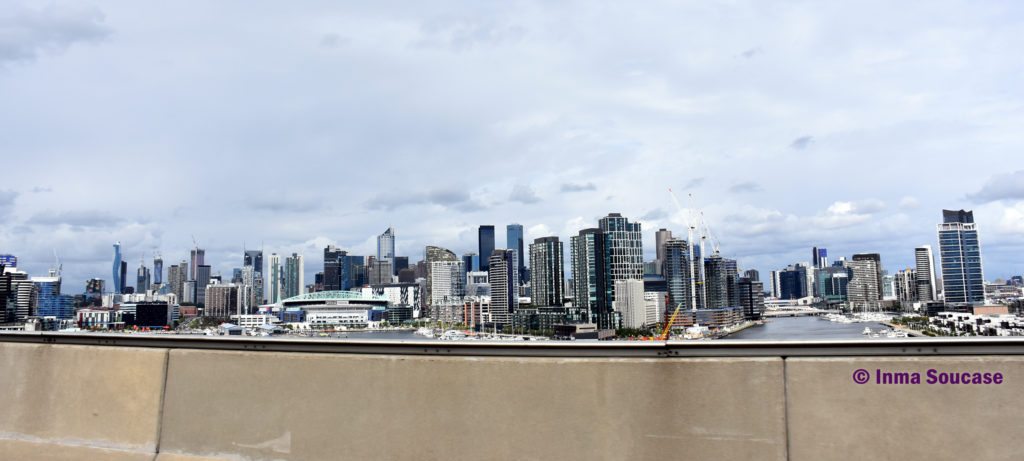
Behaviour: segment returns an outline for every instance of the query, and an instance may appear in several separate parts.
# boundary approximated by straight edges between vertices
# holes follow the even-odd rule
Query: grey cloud
[[[318,210],[323,208],[324,204],[321,200],[309,198],[279,197],[270,197],[268,198],[258,199],[249,203],[253,209],[274,212],[306,212]]]
[[[47,186],[36,186],[31,189],[31,192],[36,193],[45,193],[52,192],[54,188]]]
[[[968,194],[967,198],[976,203],[985,203],[1002,200],[1024,200],[1024,170],[1020,170],[1012,173],[999,174],[992,177],[986,182],[978,192],[972,194]]]
[[[4,218],[12,209],[13,211],[14,203],[18,195],[18,193],[12,190],[0,190],[0,218]]]
[[[472,198],[468,191],[460,189],[435,189],[424,192],[412,192],[379,194],[366,202],[366,207],[372,210],[392,211],[405,206],[421,204],[431,204],[468,212],[481,210],[485,208],[482,204]]]
[[[351,43],[351,39],[337,34],[332,33],[328,33],[323,35],[319,43],[320,46],[326,48],[338,48],[347,45]]]
[[[638,219],[644,221],[648,221],[659,220],[667,217],[667,213],[663,209],[659,208],[656,208],[649,211]]]
[[[739,54],[741,57],[749,59],[754,57],[764,52],[761,47],[755,47],[746,50]]]
[[[530,186],[518,184],[514,186],[509,196],[509,200],[526,204],[532,204],[540,202],[541,199]]]
[[[505,43],[513,43],[519,41],[527,32],[522,26],[499,24],[496,20],[477,18],[463,18],[461,19],[437,19],[424,22],[421,28],[421,38],[415,45],[422,48],[430,48],[445,47],[455,51],[465,51],[481,45],[491,46]]]
[[[60,53],[75,43],[100,41],[112,32],[104,23],[104,15],[97,9],[77,10],[51,5],[38,10],[16,7],[0,16],[0,57],[0,65],[7,61],[24,61],[33,60],[45,53]]]
[[[798,138],[797,138],[790,143],[790,148],[798,150],[805,150],[813,144],[814,140],[813,136],[803,136]]]
[[[566,183],[562,184],[560,188],[561,192],[574,192],[593,191],[597,189],[595,184],[592,182],[585,183]]]
[[[734,184],[729,189],[730,192],[735,193],[753,193],[762,191],[763,189],[759,184],[751,181],[747,181]]]
[[[128,221],[127,219],[117,215],[101,211],[94,211],[80,210],[82,211],[43,212],[35,214],[26,221],[26,224],[33,225],[53,226],[66,225],[74,227],[111,227],[119,225]]]
[[[701,186],[705,181],[706,178],[702,177],[696,177],[698,178],[693,178],[688,181],[683,187],[684,190],[687,190]]]

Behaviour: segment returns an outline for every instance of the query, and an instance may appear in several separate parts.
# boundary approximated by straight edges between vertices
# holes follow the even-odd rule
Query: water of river
[[[884,325],[872,322],[844,324],[829,321],[816,317],[787,317],[771,319],[764,325],[754,326],[728,336],[725,340],[847,340],[866,339],[862,332],[866,326],[874,331],[887,328]],[[407,331],[349,332],[344,334],[344,339],[375,340],[407,340],[428,341],[432,340],[422,336],[416,335],[411,331]],[[337,335],[334,339],[341,339]]]
[[[728,336],[726,340],[843,340],[864,339],[868,338],[862,332],[866,326],[873,331],[888,328],[879,323],[871,322],[843,324],[816,317],[783,317],[768,320],[764,325],[754,326]]]

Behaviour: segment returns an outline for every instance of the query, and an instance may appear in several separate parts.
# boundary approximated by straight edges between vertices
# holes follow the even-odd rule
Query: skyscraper
[[[324,266],[324,285],[323,289],[326,291],[336,291],[350,288],[347,286],[349,275],[346,270],[345,257],[347,256],[347,252],[338,248],[333,245],[328,245],[324,250],[323,262]]]
[[[278,303],[282,298],[282,287],[283,283],[282,276],[282,269],[279,256],[275,253],[271,253],[268,263],[269,263],[268,270],[269,274],[268,287],[268,303]]]
[[[389,226],[384,232],[377,237],[377,249],[376,260],[381,261],[385,260],[392,261],[395,256],[395,236],[393,228]]]
[[[491,295],[491,320],[495,323],[502,325],[510,324],[514,313],[518,306],[518,290],[519,286],[517,252],[511,249],[495,249],[489,259],[488,281]]]
[[[539,307],[563,305],[564,267],[564,254],[563,245],[556,236],[538,238],[529,246],[532,296],[532,304]]]
[[[506,229],[507,243],[506,248],[517,252],[518,268],[518,277],[519,283],[524,283],[527,281],[526,266],[526,255],[524,252],[524,235],[523,226],[519,224],[509,224]]]
[[[647,322],[647,303],[644,297],[644,285],[643,280],[627,279],[625,280],[618,280],[614,282],[615,299],[613,306],[615,310],[621,317],[622,326],[625,328],[642,328]]]
[[[495,248],[495,230],[493,225],[480,225],[478,231],[478,253],[480,256],[480,271],[488,271],[489,259]]]
[[[137,271],[136,284],[136,293],[146,293],[150,289],[151,281],[151,275],[149,269],[142,263]]]
[[[127,291],[125,287],[128,287],[127,282],[127,261],[122,260],[120,270],[119,276],[120,292],[123,293]]]
[[[932,250],[930,245],[925,245],[915,248],[915,286],[916,300],[923,302],[935,301],[938,299],[937,292],[937,286],[934,269],[935,265]]]
[[[778,293],[777,297],[780,299],[799,299],[809,296],[810,292],[807,282],[807,269],[803,264],[789,265],[786,269],[777,272],[778,280]]]
[[[154,264],[152,278],[153,283],[159,285],[163,284],[163,259],[159,255],[154,258]]]
[[[737,262],[731,259],[723,258],[716,252],[704,260],[707,308],[714,309],[728,307],[736,307],[738,303],[738,294],[737,290],[738,274]]]
[[[656,254],[655,265],[655,274],[664,275],[665,253],[665,243],[672,239],[672,231],[662,228],[655,233]]]
[[[608,281],[606,265],[607,261],[605,248],[606,242],[605,235],[600,229],[591,228],[579,231],[579,235],[570,237],[570,252],[572,272],[575,287],[574,294],[574,306],[585,309],[588,315],[588,321],[601,324],[606,328],[611,324],[612,305],[609,296]]]
[[[642,241],[641,226],[640,222],[632,223],[618,213],[611,213],[599,221],[599,227],[605,235],[608,264],[609,286],[610,299],[614,300],[613,287],[613,281],[632,279],[642,280],[643,276]]]
[[[283,298],[289,298],[301,295],[304,291],[304,265],[303,256],[294,252],[290,257],[285,258]]]
[[[251,266],[255,269],[253,271],[262,275],[264,270],[263,257],[263,250],[245,250],[243,258],[243,267],[247,266]]]
[[[812,247],[812,258],[810,262],[812,268],[818,269],[823,268],[828,266],[827,257],[827,248]]]
[[[435,246],[425,246],[424,258],[426,287],[425,301],[433,308],[436,302],[448,302],[446,297],[457,296],[461,298],[464,294],[466,276],[462,261],[450,250]],[[461,281],[461,288],[454,286],[450,279],[452,275],[446,272],[456,266],[464,272],[457,278]],[[437,262],[444,262],[448,263],[459,262],[458,266],[451,264],[436,265]],[[440,283],[438,287],[439,291],[435,294],[434,289],[435,280]],[[445,273],[434,275],[435,268]],[[431,314],[432,318],[437,318],[432,311]]]
[[[194,281],[194,288],[196,291],[193,298],[196,305],[202,307],[205,305],[205,300],[206,288],[210,281],[211,267],[208,265],[197,265],[196,277]]]
[[[982,259],[978,234],[972,211],[958,210],[943,210],[943,223],[938,226],[941,271],[944,299],[946,303],[982,303],[985,298]]]
[[[201,249],[196,246],[190,251],[190,262],[189,269],[186,275],[186,280],[196,280],[197,266],[205,264],[205,250]]]
[[[668,295],[668,304],[666,308],[666,315],[670,315],[678,307],[682,310],[688,310],[694,308],[691,290],[691,275],[692,265],[688,259],[687,242],[682,239],[670,238],[664,242],[664,249],[663,256],[664,260],[663,269]]]
[[[122,258],[121,251],[121,245],[119,241],[113,245],[114,251],[114,256],[112,268],[112,286],[114,294],[119,294],[122,292],[121,273]]]

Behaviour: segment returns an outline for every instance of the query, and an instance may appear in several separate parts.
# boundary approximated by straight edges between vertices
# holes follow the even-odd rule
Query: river
[[[768,320],[764,325],[754,326],[728,336],[724,340],[849,340],[868,339],[861,333],[866,326],[875,331],[888,328],[883,325],[873,322],[843,324],[816,317],[783,317]],[[431,341],[431,339],[417,335],[407,329],[403,331],[368,331],[344,333],[343,339],[374,340],[402,340]],[[337,335],[333,338],[339,339]]]
[[[728,336],[725,340],[842,340],[867,339],[862,333],[865,327],[869,327],[873,331],[889,329],[880,323],[870,322],[844,324],[810,316],[808,317],[785,317],[770,319],[765,324],[751,327]]]

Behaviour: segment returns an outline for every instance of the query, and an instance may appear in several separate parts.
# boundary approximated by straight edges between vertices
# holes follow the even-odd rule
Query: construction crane
[[[695,310],[698,304],[697,299],[697,293],[698,285],[703,292],[704,288],[703,279],[704,281],[703,265],[697,261],[693,254],[694,234],[698,229],[693,215],[692,198],[692,194],[688,194],[691,200],[691,207],[686,210],[688,235],[687,240],[686,251],[687,259],[690,263],[691,267],[690,274],[690,281],[691,307]],[[674,192],[669,188],[668,190],[675,205],[680,213],[684,215],[684,210]],[[701,244],[701,258],[703,258],[704,250],[704,237],[702,237]],[[697,273],[700,277],[694,277]],[[707,298],[702,296],[702,300]]]
[[[678,303],[666,324],[660,336],[659,335],[659,340],[664,341],[668,340],[671,330],[677,316],[683,305],[682,303]]]

